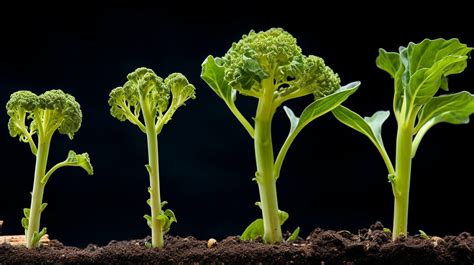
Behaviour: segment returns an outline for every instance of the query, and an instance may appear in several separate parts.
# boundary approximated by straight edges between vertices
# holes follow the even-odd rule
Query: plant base
[[[259,263],[268,264],[368,264],[473,264],[474,260],[474,237],[465,232],[457,236],[447,236],[439,238],[424,239],[418,236],[411,236],[392,242],[390,233],[384,232],[382,224],[378,223],[367,229],[363,229],[355,234],[345,231],[336,231],[315,229],[306,240],[300,238],[291,243],[283,243],[273,246],[263,244],[261,240],[251,242],[241,241],[236,237],[229,237],[224,240],[220,241],[208,248],[208,242],[190,237],[185,238],[165,236],[165,246],[162,250],[145,248],[145,241],[151,239],[127,241],[112,241],[107,246],[101,247],[90,245],[84,249],[64,246],[57,241],[52,240],[48,246],[43,246],[36,250],[29,250],[22,246],[13,246],[6,244],[0,244],[0,264],[23,263],[33,264],[40,263],[50,264],[65,263],[98,264],[134,264],[138,263],[189,264],[193,263],[208,264],[255,264]]]

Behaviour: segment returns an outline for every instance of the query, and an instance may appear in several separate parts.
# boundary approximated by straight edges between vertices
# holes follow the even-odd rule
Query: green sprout
[[[255,153],[257,170],[255,178],[259,188],[260,200],[257,204],[261,209],[263,217],[252,222],[241,237],[243,239],[252,239],[258,236],[263,236],[264,242],[271,243],[282,242],[281,226],[288,217],[287,213],[279,210],[277,198],[276,181],[280,175],[281,166],[289,148],[298,133],[313,120],[330,111],[348,98],[359,87],[359,82],[355,82],[340,88],[340,79],[324,62],[321,58],[311,55],[307,56],[303,54],[294,37],[282,29],[274,28],[266,31],[257,33],[252,31],[232,46],[223,57],[208,56],[202,65],[201,77],[224,102],[254,140]],[[275,160],[274,155],[271,127],[273,117],[278,107],[288,100],[309,95],[313,95],[314,101],[305,108],[300,117],[296,116],[290,108],[283,107],[291,123],[289,134]],[[258,104],[253,125],[241,113],[235,104],[237,92],[242,95],[257,98]]]
[[[72,140],[75,133],[79,130],[82,120],[82,113],[80,107],[73,96],[65,93],[61,90],[50,90],[38,96],[30,91],[22,90],[12,94],[6,105],[7,112],[10,117],[8,124],[9,132],[12,137],[18,137],[21,142],[28,143],[32,152],[36,157],[36,163],[33,188],[30,208],[24,208],[24,216],[21,221],[24,229],[28,248],[34,248],[39,247],[41,237],[46,234],[46,227],[39,231],[41,214],[48,204],[42,202],[45,186],[52,174],[59,168],[67,166],[82,167],[89,175],[93,175],[93,170],[88,153],[78,154],[70,150],[66,160],[55,165],[48,171],[46,171],[49,151],[52,137],[57,130],[61,134],[66,134]],[[37,142],[34,140],[36,134]]]
[[[422,139],[428,130],[438,123],[465,124],[469,123],[469,117],[474,111],[474,96],[466,91],[436,96],[440,88],[448,92],[448,75],[463,73],[467,65],[467,60],[472,49],[464,44],[460,43],[458,39],[438,39],[432,40],[426,39],[419,43],[409,43],[407,47],[400,47],[398,52],[390,52],[380,49],[376,62],[377,66],[388,73],[394,80],[394,88],[393,109],[398,126],[396,142],[396,154],[394,167],[383,144],[381,132],[382,125],[389,116],[389,111],[378,111],[373,116],[363,118],[349,109],[342,106],[335,108],[332,112],[337,119],[348,126],[366,135],[376,147],[383,159],[388,171],[388,177],[391,184],[394,198],[393,240],[402,235],[406,236],[407,232],[411,170],[412,161]]]
[[[152,70],[145,68],[138,68],[127,76],[128,81],[121,87],[117,87],[111,91],[109,101],[111,115],[121,121],[128,121],[137,126],[147,136],[148,156],[149,161],[146,166],[150,179],[150,187],[147,189],[150,194],[150,199],[146,201],[151,208],[151,215],[145,215],[144,217],[152,231],[152,247],[162,248],[164,244],[163,237],[164,233],[168,232],[172,223],[177,221],[173,212],[170,209],[162,210],[167,201],[161,201],[160,193],[159,172],[158,145],[158,135],[161,131],[164,125],[170,121],[175,112],[179,107],[184,106],[186,101],[195,98],[195,87],[189,83],[185,76],[179,73],[175,73],[171,74],[164,80],[156,75]],[[139,119],[143,116],[143,122]],[[171,102],[168,101],[172,97]]]

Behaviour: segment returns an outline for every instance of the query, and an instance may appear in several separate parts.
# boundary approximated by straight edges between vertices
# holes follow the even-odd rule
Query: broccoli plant
[[[65,93],[61,90],[51,90],[39,95],[37,95],[29,91],[23,90],[12,94],[6,105],[7,112],[10,117],[8,124],[9,132],[12,137],[18,137],[21,142],[28,143],[32,152],[36,157],[36,163],[31,203],[30,208],[25,208],[22,220],[22,225],[25,230],[26,239],[28,248],[35,248],[39,246],[41,237],[46,234],[46,227],[39,231],[41,214],[48,204],[42,202],[45,186],[52,174],[59,168],[67,166],[82,167],[90,176],[94,173],[87,153],[77,154],[73,151],[70,151],[66,160],[55,165],[50,170],[46,171],[49,151],[52,137],[57,130],[61,134],[66,134],[72,140],[75,133],[79,130],[82,120],[82,113],[80,107],[73,96]]]
[[[321,58],[311,55],[307,56],[303,54],[294,37],[282,29],[273,28],[266,31],[257,33],[252,31],[232,46],[223,57],[208,56],[203,63],[201,77],[224,102],[254,140],[255,154],[257,171],[254,178],[257,182],[261,201],[256,204],[261,208],[263,219],[258,219],[250,224],[241,237],[245,239],[251,239],[257,236],[263,236],[264,241],[271,244],[282,241],[281,225],[288,218],[288,214],[278,208],[276,181],[279,177],[282,164],[289,148],[298,133],[313,120],[330,111],[348,98],[360,86],[357,81],[340,88],[340,78],[328,67]],[[274,156],[271,127],[273,117],[278,107],[288,100],[313,94],[315,100],[305,108],[299,118],[287,107],[283,107],[290,120],[290,131],[276,158]],[[245,118],[237,108],[235,104],[237,92],[245,96],[250,96],[258,99],[258,104],[253,125]]]
[[[466,67],[469,54],[472,49],[464,44],[460,43],[458,39],[438,39],[432,40],[426,39],[420,43],[409,43],[407,47],[400,47],[398,52],[390,52],[380,49],[376,62],[377,66],[391,75],[394,80],[394,88],[393,109],[398,126],[396,142],[396,154],[394,167],[384,147],[381,134],[382,125],[389,115],[389,111],[379,111],[370,117],[363,118],[354,112],[342,106],[335,108],[332,112],[337,119],[348,126],[366,135],[376,147],[381,155],[388,170],[388,177],[391,184],[394,198],[393,240],[402,235],[406,235],[407,231],[410,178],[412,161],[423,137],[430,128],[439,123],[464,124],[469,123],[469,117],[474,111],[474,96],[465,91],[457,93],[435,96],[440,88],[448,92],[448,75],[461,73]]]
[[[138,68],[127,76],[128,81],[121,87],[117,87],[111,91],[109,101],[111,115],[121,121],[127,120],[138,127],[147,136],[148,154],[149,163],[145,166],[148,171],[150,180],[150,187],[147,189],[150,194],[150,198],[147,202],[151,209],[151,216],[145,215],[144,217],[152,231],[152,247],[162,248],[164,244],[163,239],[163,235],[169,230],[172,223],[177,221],[174,214],[170,209],[162,210],[167,201],[161,201],[160,193],[159,174],[158,143],[158,135],[161,131],[164,125],[170,121],[175,112],[180,106],[184,106],[186,101],[195,98],[195,87],[189,83],[185,76],[180,73],[175,73],[171,74],[164,80],[156,75],[152,70],[145,68]],[[171,103],[169,102],[170,96],[172,96]],[[144,117],[142,123],[140,116]]]

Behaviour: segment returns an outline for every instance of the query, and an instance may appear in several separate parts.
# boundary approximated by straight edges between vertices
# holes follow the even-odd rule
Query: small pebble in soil
[[[207,243],[207,247],[210,248],[212,248],[216,246],[217,244],[217,240],[213,238],[210,238]]]

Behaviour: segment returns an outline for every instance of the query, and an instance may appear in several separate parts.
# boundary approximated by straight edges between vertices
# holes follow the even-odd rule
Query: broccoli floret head
[[[195,98],[195,87],[180,73],[173,73],[163,80],[150,69],[142,67],[127,75],[128,81],[121,87],[117,87],[110,92],[109,102],[111,115],[121,121],[127,120],[136,125],[145,133],[145,124],[140,120],[140,116],[143,116],[141,112],[146,107],[152,114],[154,124],[158,133],[161,131],[162,126],[170,120],[177,108],[184,105],[187,100]]]
[[[240,41],[233,44],[227,53],[221,58],[216,59],[217,63],[225,68],[225,78],[233,88],[245,95],[249,95],[258,97],[262,95],[263,91],[262,81],[269,78],[273,78],[274,90],[275,94],[283,97],[298,90],[301,91],[301,95],[313,94],[317,97],[324,96],[330,94],[340,87],[340,79],[324,62],[321,58],[312,55],[308,56],[303,55],[301,48],[297,45],[297,41],[292,35],[280,28],[273,28],[266,31],[258,32],[251,31],[248,35],[244,35]]]
[[[8,115],[10,116],[9,126],[10,135],[13,137],[19,136],[22,141],[26,142],[33,134],[37,133],[41,136],[51,136],[57,130],[62,134],[66,134],[72,139],[74,135],[80,128],[82,120],[82,113],[79,104],[76,102],[74,97],[60,90],[50,90],[38,96],[30,91],[22,90],[12,94],[6,106]],[[28,119],[32,120],[29,126],[26,122]]]

